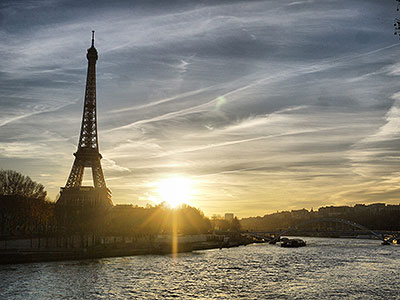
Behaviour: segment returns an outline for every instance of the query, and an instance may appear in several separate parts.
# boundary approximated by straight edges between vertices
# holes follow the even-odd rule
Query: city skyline
[[[0,7],[3,44],[1,48],[0,156],[0,168],[16,170],[45,185],[53,201],[66,180],[73,160],[79,133],[85,86],[86,50],[90,45],[91,29],[96,30],[96,46],[98,50],[97,77],[99,144],[107,185],[113,190],[113,203],[156,204],[162,201],[159,190],[172,184],[190,186],[190,191],[186,191],[188,202],[210,215],[231,211],[240,217],[265,214],[275,211],[335,205],[381,202],[396,204],[400,203],[398,146],[399,98],[398,78],[400,67],[397,57],[399,42],[393,37],[394,1],[355,1],[229,1],[175,2],[169,6],[154,2],[121,2],[112,6],[105,2],[88,1],[73,5],[66,1],[33,1],[5,2]]]

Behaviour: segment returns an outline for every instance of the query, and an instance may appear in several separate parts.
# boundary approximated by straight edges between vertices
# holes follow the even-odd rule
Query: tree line
[[[164,204],[143,207],[128,205],[118,205],[105,212],[99,213],[94,210],[90,210],[71,215],[67,226],[57,219],[57,210],[55,202],[50,201],[43,185],[34,181],[30,178],[12,170],[0,170],[0,236],[19,235],[73,233],[94,232],[98,234],[113,235],[145,235],[168,234],[175,232],[179,234],[194,234],[209,233],[215,230],[236,232],[240,231],[240,225],[237,219],[230,222],[217,217],[210,219],[199,209],[186,205],[173,209]]]
[[[0,233],[3,235],[14,235],[34,233],[45,232],[49,231],[49,227],[55,224],[54,213],[54,204],[47,200],[47,193],[43,185],[34,181],[29,177],[12,170],[0,170]]]

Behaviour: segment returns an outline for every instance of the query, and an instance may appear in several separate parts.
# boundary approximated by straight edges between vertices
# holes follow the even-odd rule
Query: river
[[[170,255],[152,255],[77,261],[51,262],[0,266],[0,299],[33,299],[37,300],[76,299],[364,299],[400,299],[400,246],[382,246],[378,240],[367,240],[313,238],[304,238],[307,242],[307,246],[302,248],[282,248],[277,245],[257,244],[221,250],[217,249],[180,254],[175,259]]]

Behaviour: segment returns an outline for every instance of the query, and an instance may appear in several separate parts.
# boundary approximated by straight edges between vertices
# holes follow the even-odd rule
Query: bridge
[[[332,218],[327,217],[323,218],[317,218],[308,220],[297,224],[276,234],[277,233],[273,233],[274,237],[269,243],[274,243],[280,240],[280,237],[289,233],[295,232],[299,230],[299,228],[304,227],[311,224],[330,223],[335,223],[350,226],[351,228],[355,228],[364,232],[367,232],[376,237],[380,240],[384,241],[384,235],[377,233],[370,229],[360,224],[347,220],[339,218]],[[264,238],[266,237],[261,235],[267,232],[254,232],[249,235],[259,238]]]

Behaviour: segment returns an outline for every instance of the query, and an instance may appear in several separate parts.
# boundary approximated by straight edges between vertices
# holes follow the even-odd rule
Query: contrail
[[[156,101],[145,104],[132,107],[124,108],[110,111],[112,112],[110,113],[117,113],[130,111],[139,110],[141,109],[150,107],[165,103],[176,100],[182,98],[193,96],[216,87],[216,85],[208,87],[180,94],[170,97],[166,98]]]
[[[293,132],[268,135],[245,139],[225,142],[221,143],[211,144],[191,148],[178,151],[167,152],[167,153],[158,155],[155,157],[163,157],[176,154],[200,151],[209,149],[245,143],[251,142],[259,140],[274,138],[278,137],[298,135],[299,134],[319,132],[324,131],[328,131],[340,129],[348,129],[348,126],[339,126],[333,127],[320,129],[316,129],[297,131]]]
[[[43,113],[52,112],[58,111],[59,110],[67,106],[75,103],[80,100],[75,100],[77,101],[70,102],[66,104],[61,105],[56,107],[45,110],[38,111],[25,114],[21,115],[11,118],[5,120],[0,123],[0,127],[2,127],[10,123],[26,118]]]
[[[289,70],[280,72],[280,73],[261,78],[243,86],[232,90],[209,101],[202,104],[176,111],[167,113],[153,118],[141,120],[125,125],[107,130],[104,132],[111,132],[123,129],[128,129],[138,125],[161,121],[192,114],[206,111],[210,107],[214,107],[221,97],[227,97],[237,93],[267,82],[271,83],[274,82],[278,82],[282,80],[286,80],[291,77],[306,74],[324,71],[339,65],[346,61],[373,54],[385,50],[399,46],[399,44],[394,44],[364,53],[341,57],[336,59],[314,64],[310,66],[305,66],[295,70]],[[118,111],[125,111],[154,106],[158,104],[174,100],[175,96],[162,100],[140,106],[141,107],[122,109]],[[189,92],[195,94],[200,93],[210,89],[212,87]]]

